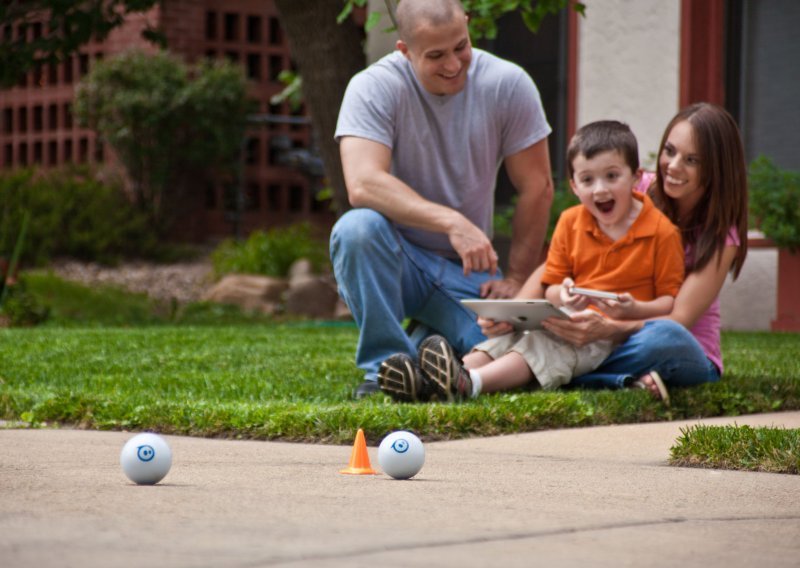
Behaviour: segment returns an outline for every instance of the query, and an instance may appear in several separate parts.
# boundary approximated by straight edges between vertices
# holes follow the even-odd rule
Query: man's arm
[[[488,271],[493,274],[497,268],[497,256],[488,237],[481,230],[458,211],[423,198],[412,188],[390,173],[391,150],[382,144],[362,138],[348,136],[341,139],[340,148],[344,177],[350,203],[353,207],[361,207],[376,210],[397,223],[429,231],[447,234],[451,244],[462,260],[465,275],[475,271]]]
[[[532,274],[538,263],[545,238],[553,195],[553,185],[551,173],[547,137],[525,149],[505,159],[505,166],[511,182],[518,192],[519,197],[512,221],[512,241],[509,260],[509,267],[504,281],[493,281],[486,283],[482,289],[482,295],[490,297],[514,297]]]

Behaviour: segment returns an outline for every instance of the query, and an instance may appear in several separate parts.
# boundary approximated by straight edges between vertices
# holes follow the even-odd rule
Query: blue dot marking
[[[142,445],[137,448],[137,456],[140,461],[147,462],[151,461],[155,456],[155,451],[153,447],[149,445]]]
[[[405,453],[410,448],[408,441],[404,439],[397,439],[392,443],[391,447],[395,452],[400,453]]]

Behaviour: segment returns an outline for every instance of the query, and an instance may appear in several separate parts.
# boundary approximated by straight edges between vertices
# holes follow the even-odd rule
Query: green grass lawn
[[[698,425],[681,430],[682,435],[671,450],[670,463],[674,465],[685,466],[795,474],[800,474],[800,429],[794,429],[741,426],[715,426]]]
[[[0,418],[37,425],[62,424],[95,429],[147,430],[197,436],[290,440],[350,444],[357,429],[362,427],[372,445],[393,429],[411,429],[427,440],[493,435],[544,429],[704,417],[800,409],[800,366],[796,362],[800,338],[798,334],[727,333],[722,337],[726,361],[726,378],[718,384],[671,391],[672,405],[668,409],[650,398],[645,391],[520,391],[487,396],[462,404],[398,404],[381,395],[357,402],[350,395],[362,378],[353,361],[358,332],[352,324],[276,321],[244,315],[233,310],[201,305],[165,311],[139,305],[136,318],[119,316],[141,299],[125,297],[100,308],[110,290],[75,290],[65,295],[61,285],[29,282],[29,288],[52,305],[53,319],[43,327],[0,329]],[[64,297],[74,293],[84,297],[70,300],[72,308],[66,309]]]

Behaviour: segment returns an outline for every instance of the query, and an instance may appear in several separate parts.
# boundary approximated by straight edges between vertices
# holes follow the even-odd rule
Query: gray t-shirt
[[[346,136],[355,136],[380,143],[392,149],[391,172],[425,198],[458,210],[491,237],[496,176],[503,159],[524,149],[547,137],[551,130],[544,114],[538,90],[529,75],[518,66],[479,49],[474,50],[464,90],[454,95],[434,95],[426,91],[418,81],[408,60],[397,50],[352,77],[345,93],[338,120],[335,136],[337,142]],[[445,234],[429,232],[398,225],[398,229],[409,241],[447,257],[457,257]]]

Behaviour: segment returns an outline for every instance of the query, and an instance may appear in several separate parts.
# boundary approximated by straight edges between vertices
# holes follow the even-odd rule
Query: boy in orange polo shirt
[[[604,301],[606,314],[618,318],[649,318],[668,314],[683,280],[684,270],[683,248],[678,230],[653,204],[648,196],[633,192],[641,176],[636,138],[627,125],[616,121],[600,121],[583,126],[573,137],[567,152],[570,186],[582,203],[563,212],[554,231],[542,280],[547,300],[579,311],[591,305],[591,298],[570,292],[573,286],[620,293],[618,301]],[[401,400],[422,399],[429,392],[448,399],[467,399],[479,394],[520,387],[534,379],[542,389],[554,389],[566,384],[573,378],[595,369],[613,351],[611,341],[600,341],[576,347],[543,330],[527,332],[514,332],[489,339],[479,344],[460,363],[449,344],[440,336],[428,337],[421,345],[419,367],[405,355],[394,355],[382,363],[378,381],[384,391]],[[653,374],[653,379],[662,391],[661,379]],[[668,395],[664,387],[661,398],[666,402]]]

